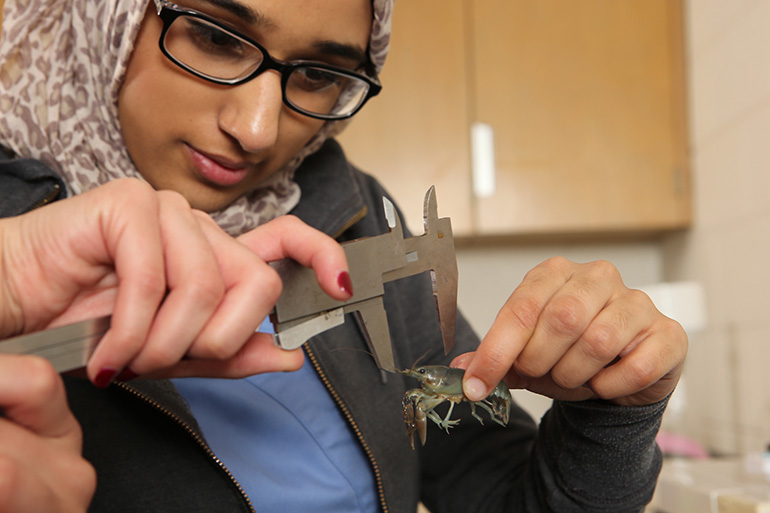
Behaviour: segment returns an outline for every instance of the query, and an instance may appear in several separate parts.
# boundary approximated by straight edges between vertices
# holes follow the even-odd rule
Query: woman
[[[538,429],[522,411],[514,406],[508,427],[483,426],[468,416],[447,437],[433,431],[424,447],[413,452],[404,436],[399,401],[405,390],[416,385],[400,375],[382,379],[373,361],[359,350],[365,347],[360,329],[352,320],[311,340],[303,349],[307,364],[298,373],[259,375],[210,360],[233,361],[240,347],[197,346],[199,323],[192,321],[188,337],[148,341],[140,347],[103,343],[88,369],[92,380],[105,368],[126,369],[125,376],[250,376],[239,380],[137,380],[96,389],[83,380],[67,379],[70,403],[84,430],[84,453],[98,473],[93,511],[233,511],[247,510],[413,511],[421,498],[432,511],[639,511],[651,495],[661,460],[653,442],[666,399],[678,380],[687,342],[680,327],[657,312],[646,297],[625,288],[613,267],[603,263],[579,265],[555,258],[534,269],[514,292],[478,351],[455,362],[468,368],[464,385],[467,396],[480,399],[504,376],[510,386],[529,388],[557,399]],[[288,212],[341,241],[382,233],[386,223],[378,206],[384,190],[372,179],[351,167],[332,137],[378,88],[377,77],[387,48],[391,2],[374,0],[186,0],[181,3],[128,1],[5,2],[2,52],[0,144],[16,157],[30,157],[51,166],[74,195],[122,176],[140,176],[155,188],[175,190],[234,236]],[[452,357],[477,349],[478,341],[462,318],[458,322],[456,355],[443,357],[430,289],[423,276],[388,284],[385,297],[397,364],[407,367],[426,352],[425,362],[448,365]]]

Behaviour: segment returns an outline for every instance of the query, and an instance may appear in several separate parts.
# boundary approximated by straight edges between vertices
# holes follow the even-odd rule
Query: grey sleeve
[[[527,511],[590,512],[640,512],[651,499],[663,460],[655,440],[668,399],[651,405],[638,407],[623,407],[601,401],[569,402],[554,401],[553,407],[544,417],[541,423],[535,451],[537,461],[533,469],[538,486],[525,492],[528,503],[537,504],[537,508],[528,507]],[[534,498],[532,493],[536,487],[545,492]]]
[[[463,418],[462,423],[447,436],[429,432],[427,445],[422,448],[423,476],[422,500],[433,513],[461,512],[572,513],[585,512],[608,513],[640,513],[652,497],[662,461],[655,439],[666,404],[666,399],[649,406],[623,407],[601,401],[567,402],[555,401],[537,428],[530,424],[518,409],[506,429],[493,425],[480,426],[473,418]]]

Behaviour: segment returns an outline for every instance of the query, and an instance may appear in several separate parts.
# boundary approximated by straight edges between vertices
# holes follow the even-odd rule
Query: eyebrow
[[[225,10],[238,17],[249,24],[273,28],[277,26],[273,21],[258,11],[236,0],[203,0],[208,3]],[[318,52],[324,55],[340,57],[363,65],[368,62],[368,56],[365,50],[358,46],[334,41],[319,41],[313,45]]]
[[[269,27],[275,27],[276,25],[268,18],[254,9],[235,0],[204,0],[208,3],[225,10],[240,18],[246,22],[251,24]]]
[[[320,53],[327,55],[340,57],[354,61],[361,64],[364,64],[368,62],[368,57],[366,51],[359,47],[359,46],[331,41],[319,41],[313,45]]]

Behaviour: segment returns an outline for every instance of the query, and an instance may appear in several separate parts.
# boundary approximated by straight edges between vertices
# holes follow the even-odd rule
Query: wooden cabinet
[[[404,210],[408,226],[417,233],[422,233],[422,206],[424,194],[432,184],[436,186],[439,216],[451,216],[455,233],[470,233],[472,229],[469,163],[470,158],[467,128],[470,124],[468,66],[464,3],[456,0],[396,0],[391,47],[381,79],[384,87],[379,96],[371,100],[353,119],[339,139],[352,162],[378,177]]]
[[[690,221],[690,188],[685,113],[682,4],[680,0],[537,0],[401,0],[396,2],[391,53],[382,76],[383,92],[358,115],[340,139],[352,161],[381,179],[405,210],[408,225],[419,232],[421,198],[428,186],[436,184],[440,215],[451,215],[457,236],[496,236],[645,233],[686,227]],[[494,144],[495,185],[493,194],[481,196],[473,192],[471,125],[480,122],[491,128]]]

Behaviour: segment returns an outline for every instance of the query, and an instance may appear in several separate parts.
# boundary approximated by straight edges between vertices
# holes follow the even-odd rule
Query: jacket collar
[[[0,152],[0,217],[9,217],[22,214],[66,196],[66,188],[60,177],[41,162],[33,159],[8,159],[5,153]]]
[[[359,183],[354,176],[354,170],[348,162],[340,145],[334,140],[327,140],[318,152],[306,158],[295,174],[295,181],[299,184],[302,196],[299,203],[290,213],[298,217],[311,226],[332,236],[337,237],[353,224],[366,215],[367,209]]]

